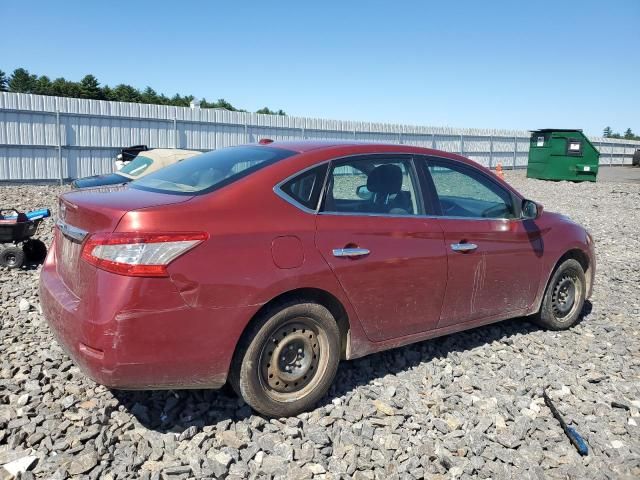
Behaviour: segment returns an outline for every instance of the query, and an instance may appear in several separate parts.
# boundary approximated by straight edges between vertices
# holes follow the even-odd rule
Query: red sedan
[[[43,312],[61,344],[91,378],[108,386],[125,389],[218,388],[228,380],[249,405],[265,415],[288,416],[312,407],[328,390],[341,358],[353,358],[513,317],[530,316],[547,328],[564,330],[575,323],[591,290],[595,267],[593,240],[584,228],[524,197],[488,170],[458,155],[403,145],[302,142],[263,142],[205,153],[155,172],[124,187],[71,192],[62,195],[54,242],[39,279]]]

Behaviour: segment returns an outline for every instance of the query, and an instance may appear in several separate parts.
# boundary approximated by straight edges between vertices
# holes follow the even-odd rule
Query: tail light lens
[[[114,273],[131,276],[160,277],[168,276],[166,268],[171,262],[208,238],[208,234],[202,232],[180,233],[119,233],[93,234],[85,241],[82,251],[82,258],[89,263],[101,269]]]

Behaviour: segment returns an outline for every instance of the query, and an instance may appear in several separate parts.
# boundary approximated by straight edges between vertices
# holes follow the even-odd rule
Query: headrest
[[[401,191],[402,185],[402,172],[401,168],[393,164],[383,164],[373,169],[369,174],[367,180],[367,188],[370,192],[386,194],[395,194]]]

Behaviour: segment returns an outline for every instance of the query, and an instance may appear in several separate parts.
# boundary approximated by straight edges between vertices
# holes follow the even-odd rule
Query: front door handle
[[[340,248],[338,249],[333,249],[333,255],[336,257],[352,257],[365,256],[370,254],[370,250],[363,248]]]
[[[453,243],[455,244],[451,244],[451,249],[454,251],[463,253],[473,251],[477,249],[477,245],[472,243]]]

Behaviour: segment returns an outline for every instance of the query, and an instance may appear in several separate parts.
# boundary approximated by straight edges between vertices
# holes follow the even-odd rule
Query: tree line
[[[196,98],[192,95],[184,95],[176,94],[171,97],[158,93],[152,88],[148,86],[142,91],[132,86],[124,84],[119,84],[114,87],[106,85],[102,86],[94,75],[89,74],[85,76],[78,82],[67,80],[62,77],[51,80],[48,76],[32,74],[24,68],[18,68],[9,76],[0,69],[0,91],[6,91],[20,93],[30,93],[44,95],[102,100],[189,107],[191,102]],[[223,98],[213,101],[208,101],[204,97],[200,101],[200,108],[223,108],[231,111],[246,112],[247,110],[237,108]],[[282,115],[287,115],[282,109],[274,110],[264,106],[255,113]]]
[[[608,138],[619,139],[636,140],[640,140],[640,136],[636,135],[632,132],[631,128],[627,128],[627,130],[622,134],[615,132],[613,132],[610,126],[606,126],[603,131],[603,137]]]

